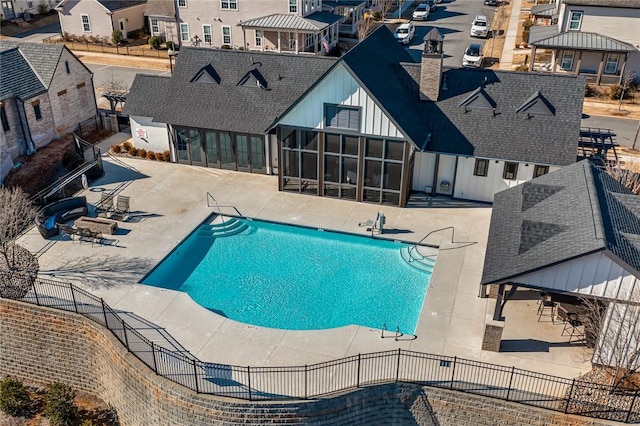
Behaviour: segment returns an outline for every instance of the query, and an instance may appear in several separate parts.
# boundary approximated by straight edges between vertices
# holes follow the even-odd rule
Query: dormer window
[[[582,11],[571,11],[570,14],[569,24],[568,29],[571,30],[580,30],[583,13]]]

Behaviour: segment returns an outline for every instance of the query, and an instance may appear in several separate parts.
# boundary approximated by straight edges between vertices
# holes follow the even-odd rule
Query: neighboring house
[[[608,364],[611,356],[605,343],[617,341],[620,327],[612,319],[623,317],[612,314],[614,310],[626,311],[626,301],[636,305],[640,302],[640,204],[636,196],[605,172],[586,159],[557,171],[496,194],[493,207],[483,273],[481,295],[486,295],[489,287],[498,287],[494,320],[501,320],[503,300],[508,299],[504,294],[506,286],[538,290],[553,295],[584,297],[609,302],[605,324],[601,330],[593,361],[599,364]],[[629,335],[639,336],[635,322],[623,327]],[[635,348],[640,342],[633,342]]]
[[[1,0],[2,5],[2,9],[0,12],[4,17],[6,19],[12,19],[25,16],[25,12],[32,15],[36,14],[41,12],[41,7],[46,7],[47,11],[53,9],[57,3],[56,1],[52,0]]]
[[[113,31],[120,30],[125,38],[130,32],[144,28],[144,13],[146,0],[63,0],[54,8],[58,11],[62,34],[92,37],[111,41]]]
[[[0,40],[0,114],[2,125],[0,133],[0,157],[2,157],[2,178],[9,172],[5,168],[8,157],[11,163],[20,155],[29,154],[46,145],[60,134],[67,133],[82,121],[96,115],[96,104],[91,71],[83,64],[64,46]]]
[[[553,5],[553,9],[546,5],[541,5],[531,11],[537,20],[549,25],[538,25],[530,28],[529,44],[533,46],[532,56],[534,60],[530,61],[530,70],[534,70],[535,56],[541,50],[549,50],[553,53],[550,63],[544,65],[543,70],[560,73],[568,73],[585,75],[588,83],[609,85],[620,84],[626,72],[635,73],[635,78],[640,77],[640,4],[640,0],[563,0]]]
[[[404,206],[412,190],[452,196],[458,198],[491,202],[495,193],[576,161],[585,80],[578,77],[468,69],[442,69],[442,38],[436,30],[430,32],[420,64],[415,62],[384,25],[339,59],[308,56],[217,50],[184,49],[172,78],[136,76],[124,112],[130,114],[135,146],[146,147],[140,135],[157,145],[156,150],[170,149],[175,162],[279,175],[279,190]],[[220,150],[220,140],[225,140],[225,151]],[[254,145],[249,150],[245,147],[250,139]]]
[[[180,46],[211,47],[223,47],[264,51],[268,50],[297,53],[306,52],[313,53],[326,52],[337,44],[340,24],[346,17],[323,11],[322,0],[265,0],[248,2],[244,0],[218,0],[210,2],[195,0],[149,0],[145,12],[152,35],[158,35]]]
[[[323,10],[338,15],[344,16],[344,20],[340,24],[339,33],[351,37],[355,36],[358,30],[358,26],[363,19],[366,6],[366,1],[362,0],[323,0]]]

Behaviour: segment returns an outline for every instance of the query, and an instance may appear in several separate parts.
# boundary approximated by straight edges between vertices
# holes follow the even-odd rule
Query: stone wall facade
[[[228,425],[301,424],[326,425],[415,424],[429,426],[515,425],[602,426],[614,423],[567,415],[508,402],[452,391],[402,383],[373,386],[310,401],[276,402],[249,402],[198,394],[156,375],[126,350],[108,330],[79,315],[0,298],[0,375],[10,375],[43,385],[58,380],[99,397],[114,407],[122,425]]]

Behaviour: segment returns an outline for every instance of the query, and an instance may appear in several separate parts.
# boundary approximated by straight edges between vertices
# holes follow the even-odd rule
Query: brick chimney
[[[434,102],[438,100],[442,77],[443,53],[443,44],[444,36],[439,32],[437,28],[433,28],[424,38],[424,48],[421,59],[421,67],[419,87],[420,91],[420,100],[425,101],[430,101]]]

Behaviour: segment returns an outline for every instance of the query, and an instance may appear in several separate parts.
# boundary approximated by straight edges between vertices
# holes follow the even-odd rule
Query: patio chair
[[[117,200],[116,206],[112,211],[112,217],[113,217],[119,220],[126,220],[130,215],[130,197],[128,196],[118,195]]]
[[[579,340],[583,340],[585,336],[584,326],[577,313],[567,313],[567,318],[564,324],[564,327],[561,335],[569,334],[569,342],[571,342],[574,337]]]
[[[550,321],[555,324],[556,304],[552,299],[550,295],[541,292],[540,297],[541,297],[537,312],[538,314],[538,322],[540,322],[543,317],[548,317],[552,320]]]
[[[114,195],[110,193],[106,192],[102,192],[100,201],[96,207],[96,211],[98,212],[98,215],[103,215],[107,216],[113,211],[114,205]]]

